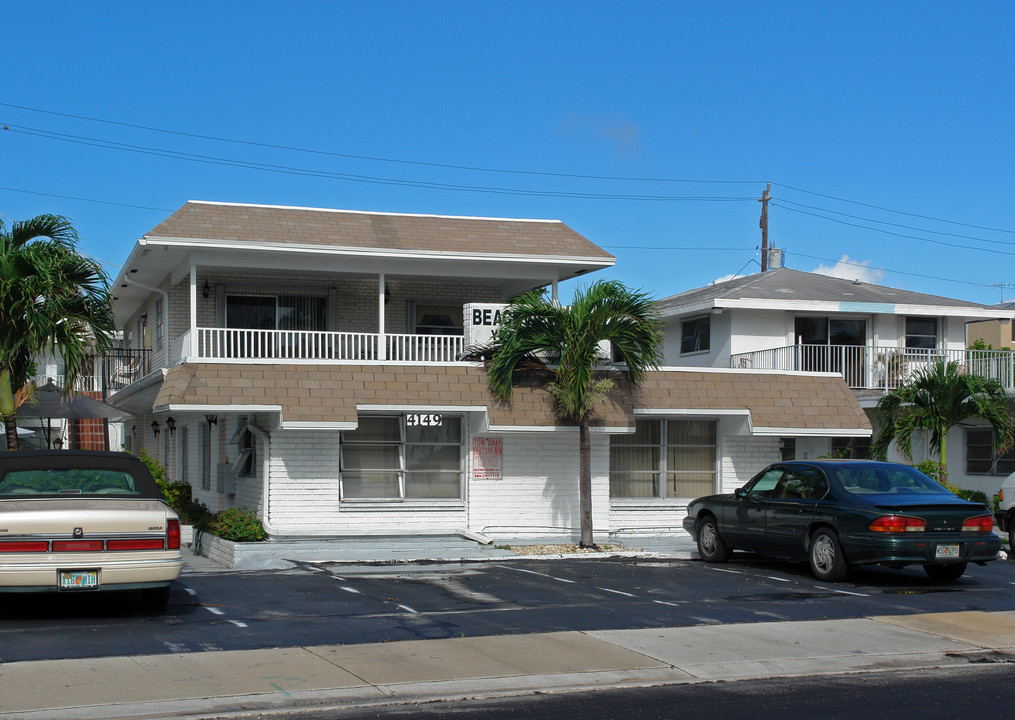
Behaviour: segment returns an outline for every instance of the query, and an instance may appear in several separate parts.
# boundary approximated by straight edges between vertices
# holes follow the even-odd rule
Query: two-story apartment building
[[[560,282],[613,266],[615,258],[559,221],[409,215],[191,201],[137,241],[114,284],[116,319],[138,368],[118,366],[125,379],[109,400],[135,414],[124,441],[129,450],[145,448],[213,510],[237,504],[256,508],[272,536],[451,533],[492,538],[578,538],[577,430],[557,421],[551,397],[539,379],[522,377],[510,404],[492,396],[482,364],[462,360],[467,333],[496,319],[490,307],[532,288],[548,288],[555,298]],[[618,372],[616,387],[593,419],[593,518],[598,537],[678,533],[688,498],[741,485],[766,463],[779,459],[784,437],[867,437],[869,421],[839,374],[777,371],[762,368],[661,368],[633,390]]]
[[[968,350],[968,344],[977,338],[966,328],[991,326],[1010,337],[1015,308],[990,306],[785,268],[781,268],[683,292],[659,301],[657,307],[666,320],[666,364],[685,366],[768,369],[784,371],[831,371],[841,374],[876,425],[876,403],[886,390],[893,389],[920,368],[939,360],[957,361],[966,371],[996,378],[1015,396],[1015,371],[1010,352]],[[949,434],[949,479],[958,485],[994,494],[1002,477],[1015,470],[1015,453],[999,456],[993,451],[990,429],[971,421]],[[862,458],[869,442],[850,438],[805,438],[787,439],[786,451],[804,459],[839,453]],[[926,448],[914,441],[922,458],[926,458]]]

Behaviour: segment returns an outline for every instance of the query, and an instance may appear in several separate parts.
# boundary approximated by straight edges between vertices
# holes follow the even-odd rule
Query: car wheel
[[[836,533],[828,528],[821,528],[814,533],[810,545],[809,560],[812,573],[819,580],[832,582],[844,579],[848,573],[848,566]]]
[[[1009,559],[1015,560],[1015,516],[1009,515],[1006,519],[1005,525],[1006,525],[1008,537],[1008,547]]]
[[[698,521],[697,532],[697,545],[699,553],[703,560],[710,563],[726,562],[730,558],[731,551],[726,545],[719,533],[716,520],[713,516],[707,515]]]
[[[930,564],[924,565],[924,570],[931,579],[936,582],[954,582],[963,575],[967,567],[967,563],[961,562],[962,563],[942,564]]]
[[[141,590],[141,598],[144,605],[150,607],[163,607],[167,605],[170,595],[170,586],[165,587],[145,588]]]

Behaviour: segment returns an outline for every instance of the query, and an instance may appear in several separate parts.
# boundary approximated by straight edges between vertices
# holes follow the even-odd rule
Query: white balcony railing
[[[731,355],[730,367],[795,371],[828,371],[840,373],[851,389],[890,390],[897,388],[919,370],[939,361],[956,362],[964,372],[997,380],[1007,389],[1015,388],[1015,353],[1002,351],[980,350],[949,350],[837,345],[793,345],[771,349]]]
[[[392,334],[308,331],[270,330],[220,328],[196,328],[196,359],[245,359],[334,361],[338,360],[351,361],[435,362],[448,363],[459,361],[464,350],[463,336],[440,335]],[[189,334],[178,343],[180,356],[190,353]]]

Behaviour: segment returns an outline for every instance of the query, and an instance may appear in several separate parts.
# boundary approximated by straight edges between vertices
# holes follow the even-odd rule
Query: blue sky
[[[4,54],[0,101],[0,213],[6,222],[48,212],[71,217],[81,236],[83,251],[102,260],[113,277],[134,241],[189,199],[435,214],[559,219],[618,257],[610,276],[660,298],[734,274],[758,272],[760,194],[772,182],[769,242],[785,250],[785,265],[808,272],[822,267],[846,277],[989,304],[1015,298],[1015,222],[1011,210],[1015,156],[1013,4],[992,3],[520,2],[295,2],[11,3],[4,10]]]

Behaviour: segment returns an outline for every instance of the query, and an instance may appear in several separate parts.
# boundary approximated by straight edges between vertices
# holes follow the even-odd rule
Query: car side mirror
[[[735,490],[735,497],[738,499],[745,499],[747,495],[745,488],[742,487]]]

